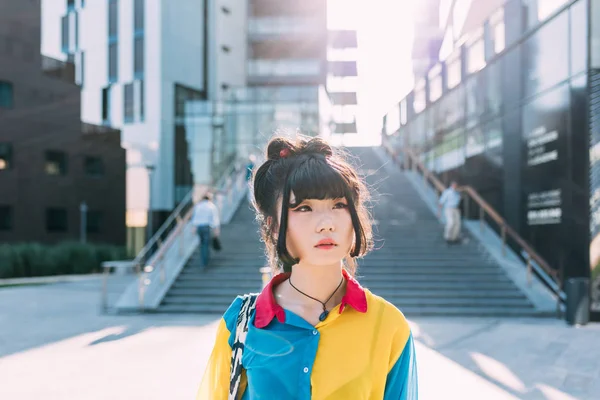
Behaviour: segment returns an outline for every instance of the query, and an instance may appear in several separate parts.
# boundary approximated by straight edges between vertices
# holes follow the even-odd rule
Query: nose
[[[329,213],[324,213],[319,220],[317,227],[317,231],[318,233],[330,231],[328,232],[334,232],[335,230],[335,226],[334,221],[332,217]]]

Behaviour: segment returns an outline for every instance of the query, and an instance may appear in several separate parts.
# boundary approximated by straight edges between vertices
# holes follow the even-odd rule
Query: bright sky
[[[328,25],[329,29],[358,29],[358,93],[359,113],[357,117],[359,133],[367,139],[379,134],[383,115],[412,89],[413,83],[411,55],[413,37],[412,6],[410,1],[392,0],[329,0]]]

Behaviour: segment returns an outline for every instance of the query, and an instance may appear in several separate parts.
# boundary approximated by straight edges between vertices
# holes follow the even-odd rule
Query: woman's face
[[[315,266],[338,265],[349,253],[353,242],[354,232],[350,214],[346,199],[327,199],[321,200],[307,199],[295,207],[288,210],[287,236],[286,240],[289,253],[295,258],[299,258],[301,263]],[[290,203],[294,205],[295,199],[293,192],[290,196]]]

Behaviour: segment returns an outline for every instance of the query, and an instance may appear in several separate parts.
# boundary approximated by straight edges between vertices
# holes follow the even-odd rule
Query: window
[[[447,86],[449,90],[457,86],[461,81],[461,61],[459,57],[456,57],[451,60],[448,60],[447,67]]]
[[[252,76],[303,76],[318,75],[321,71],[321,60],[304,59],[272,60],[262,59],[248,60],[248,73]]]
[[[13,214],[12,207],[10,206],[4,205],[0,205],[0,231],[8,231],[12,229],[13,223]]]
[[[67,223],[67,210],[63,208],[46,208],[46,227],[47,231],[52,232],[66,232],[68,224]]]
[[[69,45],[69,13],[61,18],[61,41],[62,51],[66,53],[67,51],[68,53]]]
[[[0,171],[3,170],[7,170],[12,168],[12,144],[10,143],[0,143]]]
[[[525,41],[521,47],[524,64],[525,86],[525,96],[531,96],[555,85],[569,78],[569,13],[562,13],[542,27]],[[557,57],[557,54],[567,55],[562,57]]]
[[[491,37],[493,44],[494,53],[497,54],[504,50],[505,46],[505,34],[504,13],[504,9],[500,9],[491,16],[489,22]]]
[[[102,121],[107,123],[110,119],[110,86],[107,87],[102,89]]]
[[[92,211],[87,211],[86,229],[87,233],[100,233],[102,227],[103,213],[100,211]]]
[[[569,1],[565,0],[523,0],[525,16],[527,25],[525,29],[529,29],[533,28],[553,14],[561,7]]]
[[[78,13],[74,13],[74,21],[75,25],[74,30],[74,34],[75,44],[74,42],[75,49],[78,49],[79,47],[79,15]]]
[[[585,70],[587,66],[587,16],[586,3],[582,1],[579,1],[572,6],[570,10],[570,22],[571,36],[570,40],[571,48],[571,67],[570,76],[573,76]]]
[[[136,33],[139,31],[143,31],[145,26],[144,25],[144,0],[135,0],[134,5],[134,32]]]
[[[83,86],[84,84],[84,78],[85,58],[85,54],[86,53],[83,52],[79,53],[79,61],[77,64],[77,68],[76,72],[77,76],[77,80],[76,80],[78,85]]]
[[[143,37],[136,37],[134,40],[134,73],[135,77],[139,77],[143,76],[144,72],[144,43],[145,41]]]
[[[109,0],[109,9],[108,22],[109,26],[108,33],[109,37],[116,37],[118,33],[118,5],[117,0]]]
[[[143,121],[145,117],[145,108],[144,87],[144,81],[142,80],[143,81],[139,81],[139,105],[140,121]]]
[[[48,175],[61,175],[63,176],[67,174],[67,157],[65,153],[60,151],[46,151],[45,164],[45,170]]]
[[[441,64],[436,64],[438,65],[433,66],[428,73],[429,83],[429,101],[434,102],[442,96],[443,89],[441,73],[442,69]]]
[[[108,70],[108,74],[109,74],[108,78],[109,82],[116,82],[118,78],[118,65],[117,61],[118,53],[118,46],[116,42],[114,42],[109,44],[109,50],[108,57],[109,55],[108,64],[109,62]]]
[[[419,113],[426,108],[426,100],[425,81],[423,78],[416,83],[414,91],[413,107],[414,113]]]
[[[11,108],[14,106],[13,91],[13,84],[9,82],[4,81],[0,81],[0,108]]]
[[[86,176],[95,177],[100,177],[104,175],[104,166],[102,158],[91,156],[86,156],[84,160],[84,168]]]
[[[134,118],[134,87],[132,83],[124,85],[123,90],[124,88],[124,98],[123,102],[124,106],[124,121],[127,123],[133,122]]]
[[[473,73],[478,71],[484,68],[486,64],[485,59],[485,50],[483,37],[475,41],[468,47],[467,52],[467,67],[468,73]]]

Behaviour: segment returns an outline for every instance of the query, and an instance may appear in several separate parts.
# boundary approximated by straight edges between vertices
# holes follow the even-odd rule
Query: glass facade
[[[600,99],[600,69],[587,70],[589,34],[587,0],[572,1],[558,0],[549,1],[513,0],[492,15],[481,30],[475,32],[454,50],[443,65],[441,76],[430,71],[425,82],[417,82],[413,91],[385,116],[384,137],[395,147],[408,146],[418,153],[427,166],[446,180],[455,179],[476,189],[507,221],[556,271],[565,280],[571,277],[589,277],[591,272],[594,309],[600,310],[600,251],[600,238],[596,247],[589,237],[600,233],[600,175],[600,124],[596,123],[595,92]],[[407,118],[398,120],[398,109],[407,107]],[[440,96],[439,81],[446,82]],[[589,83],[590,94],[585,93]]]

